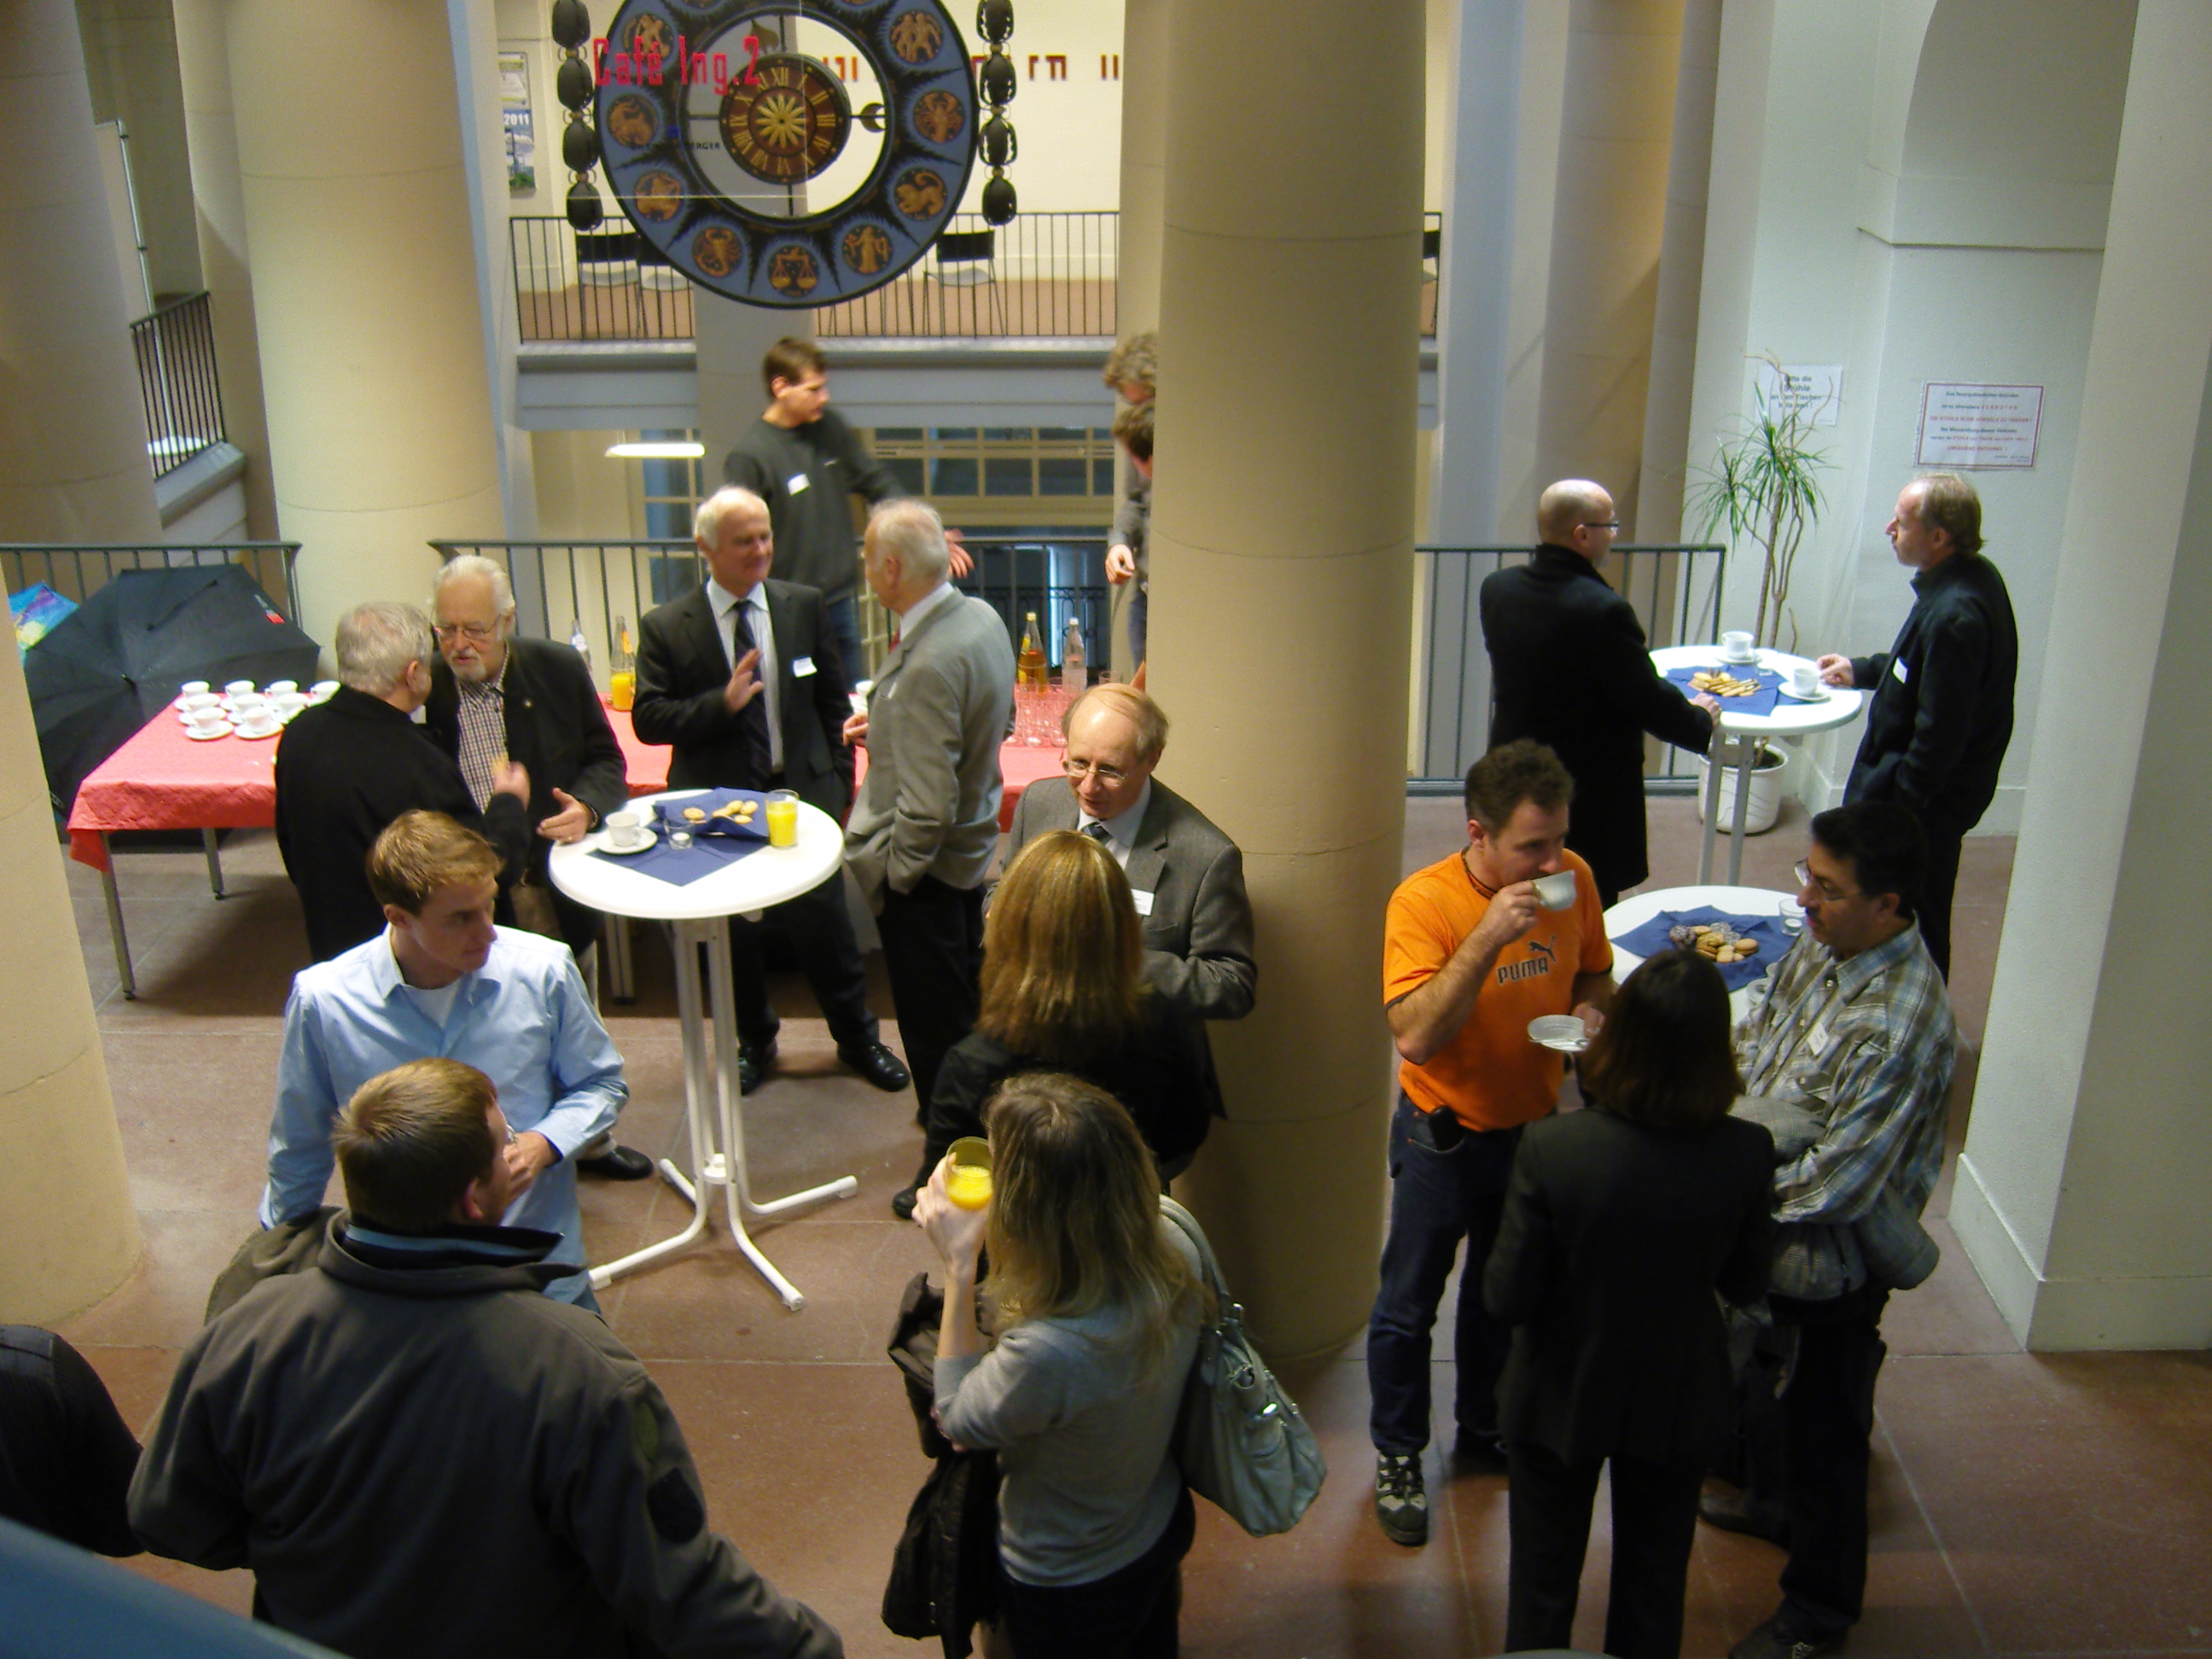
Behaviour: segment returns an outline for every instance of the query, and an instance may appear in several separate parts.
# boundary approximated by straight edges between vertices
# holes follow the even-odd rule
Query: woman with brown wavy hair
[[[980,1010],[975,1030],[945,1055],[925,1117],[927,1146],[915,1182],[892,1200],[898,1215],[911,1216],[915,1196],[955,1139],[981,1133],[981,1104],[1001,1080],[1027,1071],[1048,1069],[1072,1073],[1108,1091],[1128,1109],[1164,1178],[1188,1168],[1218,1105],[1200,1028],[1142,984],[1142,930],[1126,877],[1109,851],[1095,840],[1073,831],[1054,831],[1028,842],[998,884],[985,924]]]
[[[957,1444],[996,1449],[1000,1463],[999,1626],[1018,1659],[1171,1659],[1176,1650],[1181,1562],[1193,1539],[1194,1508],[1171,1449],[1173,1432],[1200,1323],[1212,1313],[1192,1244],[1158,1210],[1158,1171],[1127,1113],[1102,1090],[1067,1074],[1034,1071],[1003,1082],[986,1108],[994,1160],[992,1197],[981,1212],[951,1206],[939,1168],[921,1194],[915,1215],[945,1262],[947,1279],[933,1377],[938,1421]],[[998,1340],[987,1351],[976,1317],[979,1257],[988,1247],[990,1275],[984,1284]]]

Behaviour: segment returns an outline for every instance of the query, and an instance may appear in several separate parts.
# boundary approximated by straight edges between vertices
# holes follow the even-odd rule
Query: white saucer
[[[1802,703],[1811,703],[1826,701],[1832,695],[1832,689],[1823,684],[1809,694],[1796,692],[1786,684],[1780,688],[1782,695],[1785,697]]]
[[[249,732],[241,726],[234,727],[235,734],[242,739],[251,741],[269,739],[276,737],[283,728],[282,723],[278,722],[265,731]]]
[[[613,846],[604,831],[599,832],[594,838],[597,842],[595,850],[617,857],[635,856],[656,845],[659,838],[657,832],[650,828],[641,827],[640,832],[641,839],[636,845],[626,848]]]
[[[196,741],[210,741],[232,735],[234,728],[226,721],[211,731],[204,732],[194,729],[187,724],[185,734],[191,739]]]
[[[1723,654],[1720,658],[1721,665],[1730,667],[1756,667],[1759,665],[1759,659],[1757,653],[1743,657],[1731,657]]]
[[[1540,1045],[1559,1052],[1572,1054],[1583,1052],[1590,1045],[1588,1030],[1582,1019],[1572,1015],[1540,1016],[1531,1021],[1527,1029],[1529,1038]]]

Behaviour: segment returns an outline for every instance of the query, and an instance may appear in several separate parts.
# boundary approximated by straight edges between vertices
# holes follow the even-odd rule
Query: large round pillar
[[[0,859],[11,873],[8,922],[11,983],[0,1005],[0,1143],[9,1152],[0,1163],[0,1322],[50,1325],[103,1297],[129,1274],[143,1248],[125,1173],[121,1146],[83,963],[52,816],[22,671],[15,652],[0,648]]]
[[[303,543],[299,568],[304,626],[325,640],[343,611],[368,599],[421,599],[434,568],[432,538],[498,539],[505,532],[447,8],[439,0],[376,0],[345,6],[301,6],[294,0],[232,0],[228,38],[239,161],[278,518],[285,538]]]
[[[1125,0],[1121,89],[1121,156],[1115,303],[1116,334],[1122,337],[1158,325],[1159,313],[1163,219],[1167,160],[1166,141],[1169,0]]]
[[[272,481],[258,328],[251,280],[227,37],[226,0],[173,0],[176,48],[202,286],[207,290],[228,441],[247,458],[241,484],[246,501],[247,535],[254,540],[277,540],[279,531]]]
[[[130,318],[114,258],[76,9],[64,0],[28,0],[9,12],[14,38],[38,45],[9,53],[0,70],[0,363],[5,364],[5,392],[0,398],[0,541],[158,543],[160,532],[139,386],[128,331]]]
[[[1381,1231],[1392,1054],[1379,1002],[1382,913],[1400,872],[1415,474],[1425,19],[1413,0],[1371,7],[1348,29],[1340,7],[1308,0],[1220,0],[1176,6],[1170,16],[1158,456],[1152,529],[1150,687],[1175,720],[1163,777],[1196,801],[1243,848],[1261,969],[1258,1007],[1245,1021],[1212,1028],[1230,1106],[1186,1183],[1261,1337],[1276,1353],[1315,1352],[1352,1335],[1372,1305]]]
[[[1539,471],[1545,482],[1566,475],[1593,477],[1611,489],[1623,522],[1635,522],[1658,268],[1662,240],[1683,0],[1574,0],[1570,17],[1545,328],[1544,363],[1538,426]]]

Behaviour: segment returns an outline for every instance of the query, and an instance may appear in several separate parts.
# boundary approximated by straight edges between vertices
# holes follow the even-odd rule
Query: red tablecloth
[[[72,857],[97,870],[106,866],[100,835],[118,830],[222,829],[273,826],[275,793],[272,763],[278,738],[248,740],[232,736],[201,743],[187,737],[173,709],[164,709],[83,781],[68,821]],[[666,746],[645,744],[635,737],[629,713],[609,710],[609,718],[624,754],[629,791],[635,796],[665,789],[670,751]]]
[[[1063,773],[1064,748],[1058,746],[1035,746],[1010,742],[1002,745],[1000,754],[1002,775],[1002,800],[999,823],[1002,832],[1010,831],[1015,809],[1027,785]],[[855,789],[867,770],[867,755],[864,747],[856,753]]]

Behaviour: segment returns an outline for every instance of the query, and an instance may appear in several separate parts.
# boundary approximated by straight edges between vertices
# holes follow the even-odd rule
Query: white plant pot
[[[1762,834],[1771,830],[1778,819],[1782,796],[1781,780],[1788,761],[1784,753],[1772,747],[1762,747],[1759,760],[1751,775],[1745,830],[1747,834]],[[1738,771],[1735,764],[1724,764],[1721,780],[1717,811],[1717,825],[1723,833],[1730,831],[1735,824]],[[1698,757],[1697,801],[1700,823],[1705,821],[1709,784],[1707,759]]]

